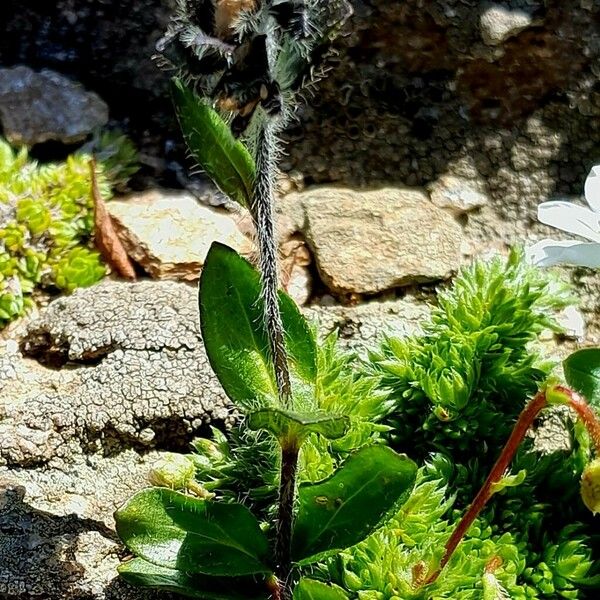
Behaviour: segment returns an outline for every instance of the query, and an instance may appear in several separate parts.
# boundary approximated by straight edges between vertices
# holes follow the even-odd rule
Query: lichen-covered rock
[[[321,187],[297,194],[290,194],[285,199],[285,205],[302,211],[297,223],[314,254],[316,265],[323,281],[332,291],[342,294],[371,294],[406,285],[447,278],[460,264],[461,228],[449,213],[434,206],[422,190],[405,188],[387,188],[364,192],[335,188]]]
[[[252,241],[242,234],[233,216],[225,210],[201,205],[190,193],[162,190],[154,190],[115,201],[107,205],[119,234],[130,257],[154,278],[192,281],[198,279],[200,271],[212,242],[219,241],[246,255],[253,251]]]
[[[351,306],[335,305],[331,306],[323,305],[314,305],[304,310],[306,316],[313,322],[317,324],[320,335],[324,336],[334,331],[338,334],[340,347],[363,355],[369,350],[376,348],[379,343],[383,341],[384,336],[399,337],[405,337],[423,332],[422,327],[430,316],[430,306],[426,303],[413,298],[402,298],[398,299],[384,299]]]
[[[55,301],[29,324],[20,345],[11,340],[0,351],[0,597],[9,600],[55,599],[66,600],[145,600],[170,597],[131,588],[117,578],[116,568],[124,552],[114,533],[112,513],[127,497],[148,484],[147,474],[160,455],[157,449],[180,451],[209,423],[227,425],[235,416],[209,366],[198,330],[196,290],[182,283],[166,282],[127,283],[108,281]]]
[[[59,74],[49,70],[43,70],[38,73],[25,66],[0,69],[0,121],[6,138],[13,144],[30,146],[51,140],[70,143],[82,140],[96,128],[103,126],[108,120],[108,108],[104,101],[96,94],[85,90],[82,86]]]
[[[56,300],[30,326],[21,344],[22,354],[5,354],[0,361],[0,465],[30,466],[49,463],[75,448],[113,453],[124,447],[154,448],[182,448],[208,421],[225,422],[231,419],[230,406],[208,363],[199,334],[196,290],[183,284],[143,282],[134,284],[108,281],[100,285],[75,292],[72,296]]]
[[[130,450],[111,457],[72,455],[53,468],[0,470],[0,597],[7,600],[166,600],[171,596],[135,589],[119,580],[116,569],[123,557],[123,548],[115,536],[112,512],[131,495],[147,484],[146,475],[150,466],[160,456],[153,452],[143,457]]]

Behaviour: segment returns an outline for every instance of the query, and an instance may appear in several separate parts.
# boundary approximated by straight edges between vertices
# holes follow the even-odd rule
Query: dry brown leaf
[[[99,189],[96,172],[96,162],[93,158],[89,163],[92,183],[92,197],[94,209],[95,241],[95,245],[108,265],[117,273],[124,278],[132,280],[136,279],[135,270],[119,237],[114,227],[112,218],[107,209]]]

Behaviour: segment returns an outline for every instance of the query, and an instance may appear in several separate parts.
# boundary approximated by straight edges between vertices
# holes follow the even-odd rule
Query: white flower
[[[567,265],[574,265],[595,268],[600,268],[600,164],[592,168],[585,182],[584,192],[589,208],[584,207],[567,201],[553,201],[542,203],[538,208],[538,219],[543,223],[583,238],[590,241],[585,242],[575,241],[560,241],[549,239],[544,239],[528,248],[526,254],[531,263],[537,266],[546,267],[560,264]]]

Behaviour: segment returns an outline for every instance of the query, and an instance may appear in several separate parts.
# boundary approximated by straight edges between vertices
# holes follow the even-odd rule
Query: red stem
[[[556,386],[556,390],[566,395],[569,399],[568,405],[576,412],[581,421],[585,426],[591,438],[595,448],[596,455],[600,457],[600,422],[593,409],[582,396],[571,390],[563,386]]]
[[[547,406],[545,392],[539,392],[528,404],[519,417],[516,424],[498,459],[485,482],[447,542],[445,548],[445,552],[438,568],[427,580],[426,584],[433,583],[447,563],[464,536],[492,495],[492,486],[501,479],[513,458],[520,444],[523,440],[528,430],[541,410]]]
[[[281,590],[279,582],[277,578],[274,576],[267,579],[267,587],[269,591],[271,600],[281,600]]]
[[[470,527],[493,495],[492,486],[501,479],[515,455],[528,430],[541,410],[545,408],[548,404],[545,391],[540,391],[527,405],[520,415],[510,436],[484,484],[447,542],[443,557],[437,570],[427,579],[426,584],[431,584],[436,580]],[[564,395],[568,400],[565,404],[573,409],[586,428],[594,444],[597,456],[600,456],[600,421],[593,410],[582,396],[565,386],[555,386],[554,390]]]

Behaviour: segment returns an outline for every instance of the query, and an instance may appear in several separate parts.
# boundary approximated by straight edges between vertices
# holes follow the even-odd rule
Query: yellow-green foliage
[[[0,139],[0,328],[30,307],[32,294],[36,288],[60,289],[69,292],[78,287],[91,285],[103,277],[107,271],[91,240],[93,229],[93,217],[89,163],[90,157],[82,154],[69,157],[65,162],[40,166],[29,159],[25,150],[16,152],[4,141]],[[99,185],[104,198],[110,197],[110,187],[105,176],[99,173]]]

